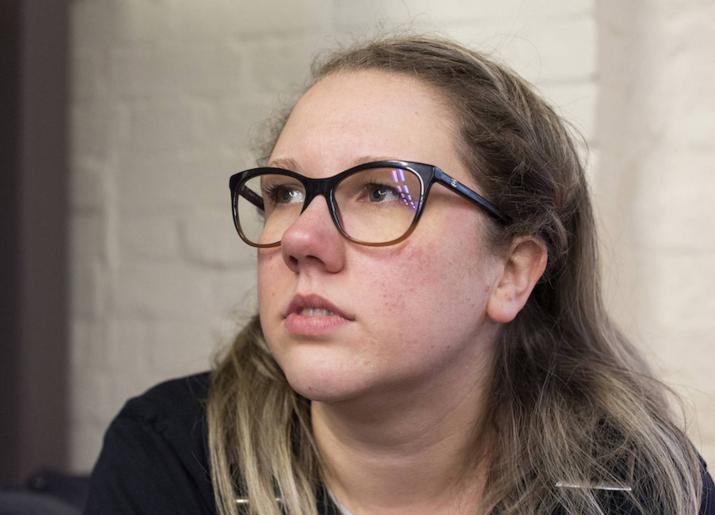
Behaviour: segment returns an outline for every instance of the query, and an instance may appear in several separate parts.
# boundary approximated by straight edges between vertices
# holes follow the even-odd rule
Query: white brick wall
[[[72,5],[72,270],[72,467],[86,471],[96,458],[104,428],[126,399],[162,379],[207,368],[216,346],[227,341],[255,307],[254,254],[237,239],[230,218],[227,179],[231,172],[253,164],[252,144],[266,115],[288,103],[304,81],[313,55],[340,42],[397,28],[440,32],[496,54],[534,82],[601,152],[609,151],[596,127],[599,33],[593,0],[526,1],[454,0],[287,0],[251,1],[125,0],[73,0]],[[709,253],[683,258],[658,251],[659,259],[690,260],[677,263],[689,272],[690,289],[682,287],[686,280],[664,279],[660,286],[698,297],[696,266],[705,276]],[[703,200],[714,196],[702,189],[689,190],[671,177],[662,179],[683,203],[693,204],[706,217],[713,214]],[[707,182],[708,154],[706,139],[681,138],[682,149],[699,141],[699,167],[686,167],[691,179]],[[712,117],[694,111],[677,122],[712,134]],[[642,207],[631,216],[654,217],[649,197],[661,198],[652,186],[638,197]],[[688,245],[676,238],[678,223],[661,213],[660,218],[681,251]],[[692,385],[702,368],[684,361],[682,381]],[[676,70],[701,61],[704,49],[692,48]],[[684,106],[705,92],[685,90],[678,97]],[[650,310],[646,325],[667,307],[665,302]],[[702,323],[708,304],[702,299],[695,323]],[[655,260],[651,263],[661,274],[672,265]],[[665,120],[683,110],[674,108],[660,115]],[[644,223],[644,236],[654,227]]]
[[[686,399],[685,409],[691,420],[691,434],[709,463],[715,462],[715,385],[712,365],[715,355],[715,231],[712,226],[715,215],[715,147],[711,144],[715,129],[715,97],[712,86],[715,76],[715,3],[699,1],[638,0],[625,4],[617,0],[600,0],[598,14],[601,57],[599,61],[600,95],[596,136],[601,165],[596,176],[607,252],[612,264],[607,275],[609,298],[615,315],[636,339],[663,377]]]

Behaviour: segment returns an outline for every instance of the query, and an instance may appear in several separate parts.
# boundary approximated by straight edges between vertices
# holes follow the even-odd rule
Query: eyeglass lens
[[[367,243],[386,243],[400,238],[410,229],[418,209],[421,191],[421,181],[413,171],[401,168],[370,168],[348,175],[335,186],[334,197],[337,217],[342,230],[352,239]],[[254,243],[265,245],[281,241],[284,233],[300,216],[306,196],[304,185],[296,178],[274,173],[266,173],[254,177],[240,185],[236,201],[238,220],[244,236]],[[247,188],[263,199],[264,210],[260,210],[241,193]]]

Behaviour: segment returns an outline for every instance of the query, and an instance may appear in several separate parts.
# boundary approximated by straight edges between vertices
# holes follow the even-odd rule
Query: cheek
[[[426,291],[431,291],[436,281],[437,269],[434,262],[434,252],[423,245],[407,245],[386,256],[381,256],[379,266],[372,265],[373,274],[371,282],[380,305],[385,310],[401,312],[405,315],[410,313],[406,306],[414,307],[415,302],[424,298]]]
[[[257,262],[257,291],[260,315],[263,316],[280,302],[279,293],[284,287],[284,279],[288,270],[279,253],[265,254],[259,252]]]
[[[493,261],[485,251],[481,250],[479,234],[462,231],[462,238],[441,238],[437,241],[423,241],[404,249],[401,261],[407,265],[394,272],[403,286],[401,290],[402,296],[393,300],[413,316],[417,323],[436,321],[436,316],[450,324],[457,323],[462,324],[480,320],[492,288],[492,268]]]
[[[370,345],[357,347],[367,351],[379,369],[390,370],[393,375],[423,373],[444,369],[445,364],[458,362],[463,359],[470,359],[470,352],[483,327],[487,295],[479,264],[468,265],[466,261],[479,260],[475,248],[446,249],[443,245],[415,241],[415,245],[408,246],[388,258],[391,264],[373,275],[372,292],[367,291],[363,299],[371,307],[365,312]],[[472,272],[464,269],[472,268]]]
[[[376,300],[376,316],[387,315],[386,320],[395,322],[394,328],[410,333],[412,328],[416,329],[439,323],[436,317],[452,316],[461,307],[455,305],[455,300],[462,296],[457,289],[464,288],[464,281],[468,279],[454,267],[452,257],[444,253],[444,249],[439,246],[415,241],[415,245],[408,245],[385,261],[393,263],[388,267],[378,268],[373,276]]]

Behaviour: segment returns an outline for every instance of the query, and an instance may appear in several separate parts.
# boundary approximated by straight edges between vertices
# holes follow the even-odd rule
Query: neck
[[[476,447],[484,387],[472,380],[470,385],[427,384],[418,390],[411,388],[381,394],[372,400],[364,398],[334,403],[312,402],[313,430],[323,463],[326,483],[336,499],[354,514],[441,513],[474,513],[483,485],[483,465],[478,458]]]

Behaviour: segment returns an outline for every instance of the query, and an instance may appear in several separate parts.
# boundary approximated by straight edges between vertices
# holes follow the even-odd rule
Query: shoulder
[[[111,423],[105,434],[102,451],[91,475],[87,513],[145,513],[150,514],[213,513],[213,493],[207,456],[207,431],[205,407],[210,381],[208,372],[161,383],[141,395],[129,400]]]
[[[118,414],[117,419],[132,419],[153,425],[160,429],[168,422],[182,421],[188,423],[203,419],[210,382],[210,373],[203,373],[165,381],[151,388],[141,395],[130,399]]]
[[[715,485],[709,472],[706,462],[700,457],[700,471],[702,483],[702,490],[698,515],[715,515]],[[636,513],[634,509],[633,511],[628,511],[625,513]]]
[[[707,464],[701,459],[703,479],[703,491],[701,505],[699,515],[715,515],[715,485],[711,476],[708,471]]]
[[[702,490],[699,510],[697,515],[715,515],[715,485],[708,469],[706,462],[700,457],[700,462],[701,466],[700,470],[702,482]],[[635,509],[631,511],[627,511],[626,513],[635,513]]]
[[[160,437],[165,445],[175,450],[177,457],[197,460],[204,464],[206,460],[206,440],[207,434],[206,415],[206,404],[210,382],[210,376],[208,372],[162,382],[140,395],[129,400],[121,410],[110,426],[105,437],[105,445],[112,432],[131,430],[135,434],[147,437]]]

